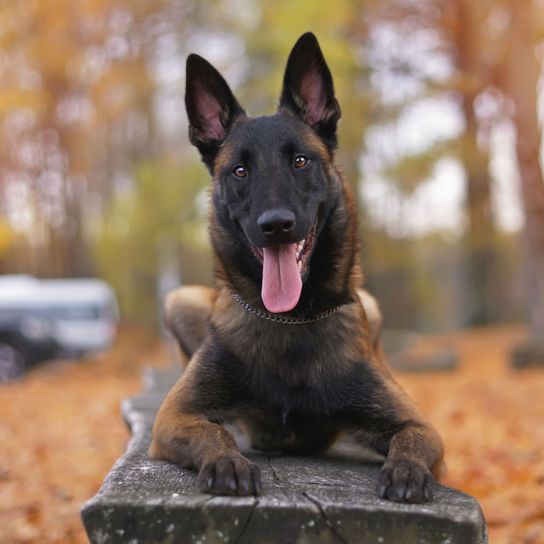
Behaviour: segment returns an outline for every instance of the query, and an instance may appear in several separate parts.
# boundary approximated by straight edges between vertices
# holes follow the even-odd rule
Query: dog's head
[[[332,186],[332,154],[336,144],[336,126],[341,112],[334,95],[333,81],[315,36],[308,32],[297,41],[288,59],[278,111],[275,115],[255,118],[248,117],[217,70],[202,57],[193,54],[187,59],[186,104],[190,125],[190,140],[199,150],[205,163],[214,177],[213,200],[215,218],[230,238],[220,247],[216,246],[220,258],[230,260],[229,265],[241,269],[256,283],[260,282],[262,301],[270,312],[284,312],[292,310],[298,303],[322,227],[339,190]]]

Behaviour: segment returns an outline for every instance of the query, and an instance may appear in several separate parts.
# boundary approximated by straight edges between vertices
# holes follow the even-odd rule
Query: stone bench
[[[440,485],[431,504],[422,505],[405,505],[378,499],[373,491],[379,468],[378,464],[365,463],[338,453],[325,457],[295,457],[248,454],[262,470],[264,492],[260,497],[238,498],[216,497],[198,492],[194,473],[161,461],[150,461],[146,454],[150,439],[153,419],[163,397],[179,374],[179,369],[159,372],[148,371],[144,377],[145,389],[141,395],[124,401],[122,407],[123,415],[132,432],[132,438],[125,454],[115,464],[97,495],[86,503],[82,510],[83,521],[91,544],[124,543],[212,544],[219,543],[242,544],[340,543],[389,544],[483,544],[487,542],[486,527],[479,504],[470,496]]]

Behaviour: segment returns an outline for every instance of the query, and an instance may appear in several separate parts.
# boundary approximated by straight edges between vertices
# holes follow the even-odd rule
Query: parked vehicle
[[[20,376],[27,368],[44,360],[54,357],[58,351],[58,346],[52,338],[46,332],[41,321],[37,321],[31,317],[18,319],[6,318],[6,316],[0,316],[0,382],[14,379]]]
[[[105,350],[110,346],[115,336],[118,320],[118,313],[116,297],[111,287],[103,281],[94,279],[41,280],[28,276],[0,276],[0,381],[18,376],[28,367],[41,361],[53,357],[77,357],[92,352]]]

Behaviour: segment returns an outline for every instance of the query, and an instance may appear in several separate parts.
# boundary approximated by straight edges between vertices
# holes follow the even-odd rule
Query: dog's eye
[[[307,165],[308,161],[308,158],[303,155],[299,155],[295,158],[294,163],[295,167],[298,168],[302,168]]]
[[[233,170],[233,174],[237,177],[241,178],[245,178],[247,175],[247,170],[241,165],[236,165]]]

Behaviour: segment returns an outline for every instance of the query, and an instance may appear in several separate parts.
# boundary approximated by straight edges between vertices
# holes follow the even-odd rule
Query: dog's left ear
[[[341,114],[340,107],[335,97],[332,76],[321,51],[317,39],[313,33],[309,32],[302,35],[295,44],[288,59],[284,77],[283,87],[278,110],[286,109],[300,117],[315,130],[332,151],[337,145],[336,127]]]

